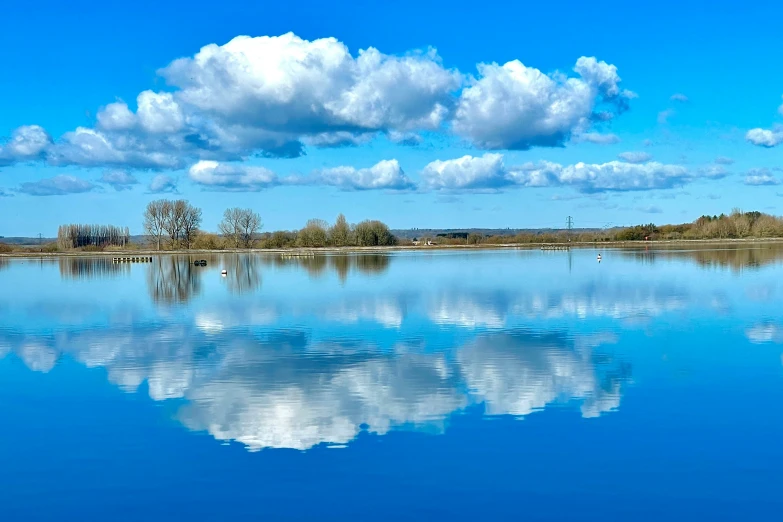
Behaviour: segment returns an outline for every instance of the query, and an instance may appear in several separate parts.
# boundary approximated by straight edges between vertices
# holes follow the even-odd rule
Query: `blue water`
[[[287,259],[279,256],[207,256],[208,267],[193,267],[192,258],[161,256],[148,264],[121,265],[93,258],[0,261],[0,520],[216,521],[221,520],[618,520],[780,520],[783,504],[783,320],[782,250],[764,247],[715,251],[604,250],[601,264],[594,250],[400,253]]]

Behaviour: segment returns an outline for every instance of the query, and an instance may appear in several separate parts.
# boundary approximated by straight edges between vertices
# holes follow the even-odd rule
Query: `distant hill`
[[[395,229],[391,231],[396,237],[403,239],[411,239],[423,237],[436,237],[446,235],[478,234],[485,236],[513,236],[521,233],[530,234],[543,234],[563,232],[566,229],[556,229],[552,228],[544,229],[514,229],[510,228],[502,229],[478,228],[440,229],[436,229],[415,228],[413,229]],[[572,233],[595,232],[601,229],[589,228],[573,228]]]

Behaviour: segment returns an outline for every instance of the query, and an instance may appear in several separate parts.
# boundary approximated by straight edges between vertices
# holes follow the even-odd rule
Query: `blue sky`
[[[783,109],[778,26],[783,7],[765,1],[728,9],[708,2],[618,2],[504,3],[407,2],[371,6],[345,2],[300,2],[295,9],[273,2],[168,2],[165,6],[145,0],[125,4],[18,2],[6,7],[0,20],[0,137],[0,235],[54,235],[57,225],[68,222],[114,223],[140,233],[143,206],[158,197],[183,197],[204,209],[203,229],[214,230],[225,207],[252,207],[262,215],[266,229],[299,228],[310,217],[332,220],[341,211],[353,222],[376,217],[395,227],[558,227],[571,214],[577,227],[689,221],[703,213],[729,212],[733,207],[779,213]]]

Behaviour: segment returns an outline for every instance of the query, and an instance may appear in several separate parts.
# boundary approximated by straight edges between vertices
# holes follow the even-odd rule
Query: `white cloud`
[[[689,98],[685,95],[681,93],[674,93],[670,98],[671,101],[686,103],[689,101]]]
[[[330,130],[382,131],[389,130],[437,129],[447,115],[452,92],[459,88],[460,79],[457,73],[443,68],[434,50],[399,57],[385,55],[372,47],[361,51],[354,58],[346,46],[334,38],[307,41],[289,33],[278,37],[254,37],[240,36],[221,46],[211,44],[204,47],[193,57],[176,60],[159,72],[170,84],[180,88],[176,95],[186,103],[225,121],[298,134],[313,134]]]
[[[657,206],[650,205],[648,206],[638,207],[637,210],[644,213],[653,214],[659,214],[663,212],[661,208]]]
[[[619,154],[618,153],[618,158],[629,163],[643,163],[648,161],[652,159],[652,154],[645,152],[624,152]]]
[[[481,157],[466,156],[452,160],[437,160],[427,165],[422,172],[425,185],[433,190],[456,191],[496,191],[515,186],[536,187],[561,186],[571,186],[582,192],[625,191],[661,189],[677,187],[699,178],[717,178],[723,175],[713,169],[690,171],[682,165],[671,165],[654,162],[639,164],[615,161],[602,164],[579,163],[565,166],[550,162],[531,163],[506,168],[501,154],[489,153]]]
[[[719,156],[715,158],[715,163],[721,165],[730,165],[734,163],[735,162],[733,158],[723,156]]]
[[[75,194],[89,192],[99,188],[98,186],[85,180],[71,176],[65,175],[59,175],[54,177],[34,182],[26,182],[21,184],[17,190],[19,192],[34,196],[49,196]]]
[[[397,161],[398,160],[383,160],[369,168],[358,169],[346,166],[324,169],[316,173],[316,183],[333,186],[346,190],[376,190],[380,189],[395,190],[407,190],[415,188],[415,184],[407,177]]]
[[[140,93],[137,99],[138,108],[137,115],[139,122],[143,129],[153,134],[166,133],[175,133],[182,129],[184,125],[184,116],[181,109],[171,93],[155,93],[149,90]]]
[[[502,154],[488,153],[480,157],[475,157],[467,155],[456,159],[443,161],[437,160],[428,164],[422,171],[422,177],[426,186],[434,190],[497,190],[515,184],[514,180],[504,165]]]
[[[113,187],[117,191],[130,190],[133,185],[139,184],[139,181],[131,174],[125,171],[114,170],[116,171],[105,171],[99,180],[99,182],[107,184]]]
[[[616,134],[610,133],[587,132],[585,133],[577,134],[573,137],[573,141],[578,142],[584,142],[602,145],[618,144],[621,140]]]
[[[177,193],[177,180],[167,175],[159,174],[152,179],[148,187],[148,191],[151,193]]]
[[[98,112],[97,117],[98,126],[103,130],[112,131],[120,131],[132,129],[136,124],[136,115],[131,112],[126,103],[119,101],[107,105]]]
[[[151,150],[137,138],[131,135],[117,137],[94,129],[79,127],[74,131],[67,133],[47,151],[49,163],[55,165],[78,165],[88,167],[113,166],[140,168],[175,168],[181,165],[181,160],[173,149],[168,152],[163,152]]]
[[[435,50],[416,51],[393,57],[371,47],[351,54],[345,44],[332,37],[308,41],[290,33],[281,36],[237,37],[223,45],[209,44],[191,57],[179,58],[157,72],[170,86],[164,91],[145,90],[137,95],[135,108],[120,100],[99,109],[95,128],[78,127],[54,142],[38,127],[43,138],[35,153],[24,157],[12,152],[9,144],[0,149],[0,166],[26,159],[44,159],[52,165],[162,169],[177,169],[201,160],[238,162],[252,155],[295,157],[304,154],[304,146],[323,147],[356,146],[382,134],[395,144],[414,145],[422,142],[421,132],[454,132],[485,149],[524,149],[534,146],[559,146],[578,134],[584,142],[613,143],[619,140],[615,135],[595,133],[593,126],[622,112],[635,94],[621,88],[616,66],[587,57],[578,58],[572,78],[560,73],[545,74],[516,60],[504,64],[479,64],[479,78],[467,80],[458,71],[445,68]]]
[[[17,127],[13,132],[9,140],[5,143],[0,145],[0,166],[9,165],[17,162],[33,160],[41,158],[46,149],[51,143],[51,138],[42,127],[35,125]]]
[[[202,160],[191,167],[188,174],[191,181],[206,188],[210,188],[215,190],[256,192],[279,185],[281,181],[276,174],[267,168],[256,166],[232,165],[222,164],[214,161]]]
[[[557,146],[567,142],[571,135],[584,132],[590,127],[598,105],[605,102],[618,112],[622,111],[632,94],[620,91],[616,67],[592,58],[580,57],[574,69],[580,78],[568,78],[561,74],[545,74],[516,60],[503,64],[478,64],[479,78],[463,90],[459,99],[453,126],[456,133],[469,139],[477,146],[487,149],[527,149],[534,146]]]
[[[769,148],[774,147],[783,142],[783,126],[777,126],[770,130],[759,128],[752,129],[747,132],[745,136],[746,141],[747,141],[754,145]]]
[[[766,168],[761,168],[759,169],[752,169],[747,172],[743,182],[747,185],[756,186],[765,186],[778,185],[782,182],[776,177]]]

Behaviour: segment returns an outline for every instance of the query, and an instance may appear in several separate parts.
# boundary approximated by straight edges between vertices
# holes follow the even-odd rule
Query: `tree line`
[[[349,224],[343,214],[338,215],[333,225],[321,219],[310,219],[301,230],[261,233],[263,223],[259,214],[251,209],[233,208],[225,210],[216,235],[200,230],[202,211],[185,200],[157,200],[149,203],[144,212],[144,230],[157,249],[184,249],[217,250],[228,248],[266,248],[273,249],[299,247],[392,246],[399,243],[386,224],[376,220],[367,220],[354,225]]]
[[[127,246],[130,241],[130,235],[128,227],[121,227],[109,225],[69,224],[58,227],[57,246],[62,249],[67,249],[87,247],[105,247],[110,246],[123,247]]]

